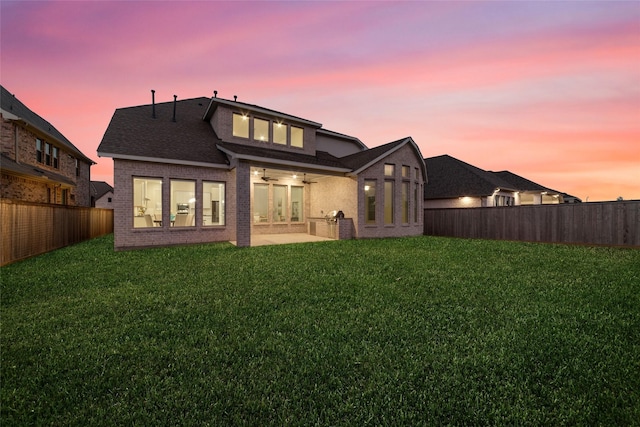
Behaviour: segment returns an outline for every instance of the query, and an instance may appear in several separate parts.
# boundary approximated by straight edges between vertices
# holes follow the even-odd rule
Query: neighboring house
[[[250,246],[252,234],[308,233],[338,238],[360,238],[417,235],[423,234],[423,190],[426,177],[425,165],[419,149],[410,136],[369,150],[358,138],[323,129],[320,123],[254,105],[214,97],[198,98],[116,109],[98,149],[99,156],[114,158],[114,211],[115,217],[114,240],[116,249],[234,240],[238,246]],[[325,218],[333,211],[342,211],[344,218],[333,222]]]
[[[491,172],[518,189],[520,201],[519,205],[559,204],[565,202],[564,199],[565,194],[542,186],[534,182],[508,171],[502,171],[498,172]]]
[[[573,202],[580,199],[542,186],[534,182],[508,171],[494,172],[484,170],[447,155],[442,155],[425,159],[428,175],[428,184],[425,188],[425,208],[491,207],[498,206],[532,205],[547,204],[557,204],[565,202],[565,196]]]
[[[91,181],[91,205],[92,207],[108,209],[113,209],[113,203],[114,189],[107,183],[103,181]]]
[[[428,185],[425,186],[424,199],[425,208],[450,208],[473,207],[509,206],[519,204],[519,195],[516,187],[496,175],[464,162],[448,155],[443,155],[424,159],[426,164],[428,181]]]
[[[1,179],[1,198],[34,202],[81,206],[91,206],[90,185],[90,167],[94,162],[86,156],[52,125],[27,107],[3,87],[1,87],[1,142],[2,148],[0,165]]]

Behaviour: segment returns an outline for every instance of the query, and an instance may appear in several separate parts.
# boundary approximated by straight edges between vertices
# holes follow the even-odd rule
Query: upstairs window
[[[58,148],[54,146],[53,149],[53,167],[57,169],[59,168],[59,150]]]
[[[249,120],[248,116],[236,113],[233,113],[233,136],[245,138],[249,138]]]
[[[43,163],[43,143],[41,139],[36,138],[36,159],[38,163]]]
[[[287,125],[280,123],[275,123],[273,127],[273,142],[277,144],[279,144],[286,145],[287,141]]]
[[[265,142],[269,142],[269,121],[261,119],[255,118],[254,121],[254,132],[253,139],[258,141]]]
[[[304,129],[293,126],[291,126],[291,146],[293,147],[297,147],[302,148],[303,146],[303,130]]]
[[[51,146],[50,144],[45,142],[44,147],[45,145],[45,164],[49,166],[51,165]]]

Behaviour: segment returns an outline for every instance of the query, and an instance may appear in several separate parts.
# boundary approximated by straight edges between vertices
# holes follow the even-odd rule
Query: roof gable
[[[352,169],[352,174],[356,175],[362,172],[362,171],[379,162],[397,150],[408,144],[412,147],[418,159],[420,159],[422,166],[422,173],[426,181],[427,177],[426,168],[420,150],[411,137],[407,137],[376,147],[340,158],[343,163]]]
[[[107,183],[103,181],[90,181],[90,188],[91,196],[96,199],[100,198],[109,192],[114,192],[113,188]]]

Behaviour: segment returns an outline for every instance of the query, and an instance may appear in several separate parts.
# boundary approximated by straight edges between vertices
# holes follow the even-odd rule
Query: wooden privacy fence
[[[5,265],[9,263],[113,232],[113,210],[84,207],[77,207],[57,205],[32,203],[3,199],[0,202],[0,220],[2,240],[2,252],[0,256],[0,265]]]
[[[527,241],[640,247],[640,200],[627,201],[566,204],[505,207],[439,209],[425,209],[424,213],[425,235],[471,238],[497,239]]]

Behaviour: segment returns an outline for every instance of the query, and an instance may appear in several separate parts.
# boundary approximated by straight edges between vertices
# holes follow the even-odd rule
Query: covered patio
[[[273,234],[251,235],[251,246],[277,245],[281,244],[304,243],[327,241],[335,240],[333,239],[302,233],[284,233],[282,234]],[[232,245],[236,245],[236,241],[231,241]]]

